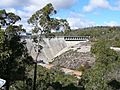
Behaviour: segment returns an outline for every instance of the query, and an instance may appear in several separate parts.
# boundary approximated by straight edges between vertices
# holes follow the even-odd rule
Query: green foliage
[[[83,72],[85,71],[85,66],[81,65],[80,66],[77,70]]]
[[[48,89],[53,90],[67,90],[69,89],[65,89],[63,88],[68,88],[72,86],[74,86],[71,88],[77,88],[77,85],[78,79],[70,75],[66,75],[62,72],[54,69],[50,70],[47,69],[40,66],[38,66],[37,71],[37,81],[36,90],[50,90]],[[33,85],[34,84],[30,82],[33,82],[33,67],[31,67],[30,69],[29,67],[29,71],[28,78],[30,80],[26,80],[23,82],[20,81],[15,83],[15,84],[12,85],[12,87],[17,89],[18,90],[31,90],[30,87],[31,89]]]
[[[16,14],[9,12],[11,13],[7,13],[5,10],[0,10],[0,22],[1,26],[13,25],[14,24],[18,21],[22,19],[17,15],[14,15]]]
[[[35,29],[42,32],[42,33],[43,31],[46,32],[46,30],[50,30],[51,29],[49,26],[50,25],[51,25],[53,20],[51,20],[51,18],[50,18],[50,14],[52,14],[52,12],[57,12],[54,10],[54,8],[51,3],[46,5],[45,7],[42,8],[43,8],[35,12],[35,14],[32,15],[28,21],[29,24],[32,24],[35,28],[33,30]],[[38,27],[41,26],[41,27]],[[41,28],[41,27],[43,27]],[[43,29],[42,28],[43,28]],[[38,32],[37,33],[38,33]]]
[[[120,61],[119,63],[118,61],[113,63],[112,63],[106,66],[105,64],[102,64],[98,62],[90,69],[85,71],[82,77],[82,80],[81,80],[83,87],[84,85],[85,90],[118,90],[116,89],[111,89],[114,88],[119,87],[115,85],[117,84],[114,84],[110,85],[109,83],[113,81],[111,80],[115,80],[119,82],[120,82],[120,77],[119,79],[120,74],[118,74],[119,70]]]
[[[5,35],[4,37],[4,31],[0,29],[0,46],[4,45],[3,44],[4,39]],[[0,49],[1,50],[1,46]],[[1,52],[2,51],[0,51],[0,52]]]
[[[8,13],[4,10],[0,10],[0,23],[2,26],[6,26],[6,28],[5,29],[1,29],[0,32],[0,78],[2,78],[6,80],[6,90],[9,90],[9,86],[13,84],[15,81],[24,80],[26,77],[26,69],[30,61],[26,60],[28,59],[32,60],[29,55],[28,55],[26,46],[20,39],[20,37],[18,33],[19,31],[23,31],[21,24],[20,26],[15,26],[14,23],[19,20],[20,20],[20,17],[16,15],[13,13]],[[3,22],[4,20],[4,24]]]
[[[49,17],[54,14],[56,14],[56,10],[54,10],[54,8],[50,2],[49,4],[48,4],[44,7],[41,9],[37,11],[32,15],[28,21],[28,23],[33,25],[34,27],[33,32],[36,33],[40,32],[46,34],[50,33],[52,29],[56,30],[60,30],[58,29],[62,26],[64,26],[65,29],[67,29],[65,30],[70,29],[68,22],[64,19],[58,19]]]
[[[33,25],[34,29],[33,27],[32,31],[35,35],[35,38],[34,36],[33,40],[35,43],[37,47],[37,57],[40,53],[42,48],[39,47],[43,47],[40,44],[40,43],[43,39],[42,35],[43,36],[44,35],[46,37],[50,37],[50,38],[55,36],[55,35],[51,33],[52,28],[54,30],[60,30],[58,29],[62,26],[64,26],[67,30],[69,25],[68,22],[66,20],[62,19],[59,20],[55,18],[53,18],[49,17],[53,14],[56,14],[56,10],[54,10],[54,8],[50,2],[49,4],[48,4],[44,7],[41,9],[37,11],[29,18],[28,23]],[[52,84],[49,82],[53,80],[50,79],[55,77],[51,76],[52,74],[51,75],[49,71],[48,73],[45,69],[45,71],[41,73],[38,71],[37,70],[37,64],[35,64],[34,74],[34,78],[33,82],[34,82],[33,88],[36,89],[37,87],[37,90],[39,89],[43,90],[47,90],[48,86],[48,84]],[[38,74],[37,86],[36,86],[35,82],[36,84],[36,72],[39,72],[40,74],[39,76]],[[37,58],[36,56],[36,60],[37,62]],[[60,79],[58,78],[57,78],[58,80],[57,81]]]
[[[44,90],[46,87],[46,90],[47,90],[48,87],[53,85],[58,82],[61,87],[68,86],[66,85],[72,84],[70,83],[76,84],[78,79],[74,77],[69,75],[65,75],[63,72],[56,70],[52,69],[54,70],[48,70],[40,66],[38,68],[37,85],[38,89],[36,90]],[[56,90],[54,87],[53,88]]]
[[[116,89],[112,89],[114,88],[118,88],[119,84],[119,81],[120,77],[119,79],[115,77],[119,76],[119,74],[115,72],[118,72],[118,70],[120,63],[119,53],[111,49],[110,48],[110,43],[111,43],[108,38],[108,40],[99,39],[92,47],[91,50],[92,53],[95,54],[96,60],[95,65],[91,68],[87,70],[86,69],[83,75],[82,80],[82,82],[81,80],[83,87],[84,85],[85,90],[118,90]],[[111,84],[113,81],[117,83],[117,86],[116,84],[112,84],[111,86]]]
[[[118,60],[119,57],[117,52],[111,49],[110,48],[108,41],[104,40],[100,40],[94,44],[91,49],[91,51],[94,55],[95,53],[96,59],[97,62],[101,62],[102,64],[109,65],[107,64],[112,63]]]
[[[99,64],[97,64],[91,69],[86,71],[83,75],[82,79],[83,81],[82,80],[85,90],[107,90],[106,87],[107,86],[104,76],[106,73],[107,72],[105,66],[98,63]]]
[[[69,31],[69,34],[65,34],[61,32],[58,32],[54,34],[57,36],[62,36],[66,35],[75,36],[90,36],[90,40],[93,42],[95,42],[100,39],[106,40],[107,39],[108,40],[109,39],[112,45],[116,46],[116,44],[117,42],[115,41],[119,41],[120,35],[120,27],[116,27],[102,26],[97,26],[95,27],[83,28],[75,30],[73,30]],[[118,45],[120,45],[119,43]]]
[[[100,40],[94,44],[93,45],[91,49],[91,51],[92,53],[97,55],[99,53],[103,51],[108,48],[109,48],[109,45],[108,47],[106,43],[108,42],[105,40]]]
[[[73,90],[79,90],[79,89],[78,85],[77,87],[78,79],[70,75],[66,75],[62,72],[58,70],[53,69],[49,70],[43,67],[39,66],[38,65],[37,72],[37,81],[36,90],[69,90],[68,88],[72,89]],[[29,69],[28,72],[29,72],[27,77],[29,78],[23,81],[16,81],[12,86],[11,90],[14,88],[18,90],[31,90],[33,87],[33,66],[32,66],[27,69]]]

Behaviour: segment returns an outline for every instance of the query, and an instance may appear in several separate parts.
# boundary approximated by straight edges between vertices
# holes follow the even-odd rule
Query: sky
[[[120,0],[0,0],[0,9],[4,9],[8,12],[12,12],[20,16],[23,19],[19,22],[16,23],[19,24],[23,24],[24,28],[27,28],[25,29],[30,30],[31,28],[27,21],[34,12],[40,9],[46,5],[46,4],[51,3],[52,3],[54,7],[57,11],[57,14],[53,16],[56,18],[62,18],[67,20],[72,29],[76,29],[81,28],[95,26],[119,26],[120,24]]]

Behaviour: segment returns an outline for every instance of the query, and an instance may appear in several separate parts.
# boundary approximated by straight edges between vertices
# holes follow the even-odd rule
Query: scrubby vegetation
[[[61,36],[59,35],[65,36],[63,35],[78,36],[90,36],[90,40],[92,45],[91,52],[95,57],[96,59],[95,63],[90,67],[86,69],[82,67],[76,68],[84,72],[83,73],[82,78],[78,80],[78,79],[69,75],[65,75],[63,72],[54,70],[55,69],[48,70],[40,66],[37,67],[37,72],[36,77],[37,75],[36,84],[36,90],[119,90],[120,88],[120,52],[117,52],[109,48],[112,46],[116,47],[120,47],[120,27],[106,27],[100,26],[102,27],[94,27],[75,30],[71,30],[65,30],[65,32],[53,33],[56,35]],[[34,78],[33,79],[34,68],[33,70],[34,66],[33,60],[30,55],[29,57],[25,43],[21,41],[19,35],[19,31],[25,31],[22,27],[21,25],[15,26],[17,25],[14,25],[17,21],[21,19],[21,18],[13,13],[8,13],[4,10],[0,10],[0,78],[2,78],[6,80],[6,90],[32,90],[33,88],[33,84]],[[38,19],[43,18],[43,20],[40,20],[40,23],[44,29],[43,30],[48,35],[52,33],[47,29],[54,28],[52,27],[57,28],[55,24],[56,24],[57,21],[57,26],[59,26],[60,22],[68,22],[65,20],[60,21],[56,19],[50,18],[49,15],[54,8],[49,9],[49,5],[51,7],[51,4],[48,4],[45,8],[39,11],[38,11],[30,18],[29,23],[33,23],[35,25],[38,20]],[[39,27],[35,26],[33,32],[36,33],[40,30],[41,30]],[[37,18],[41,12],[42,10],[42,17]],[[69,52],[65,54],[69,54],[73,57],[73,53]],[[75,53],[74,51],[74,56],[75,54],[77,59],[80,56]],[[68,23],[67,23],[66,27],[69,29],[69,27]],[[77,60],[76,62],[75,60],[74,64],[78,64]],[[48,25],[45,25],[46,21]],[[5,26],[5,29],[1,28]],[[64,59],[63,56],[62,59]],[[43,16],[46,15],[45,17]]]
[[[70,87],[72,90],[79,90],[81,87],[78,86],[78,79],[70,75],[65,75],[63,72],[59,71],[53,69],[49,70],[40,66],[38,66],[37,71],[37,81],[36,90],[69,90]],[[18,90],[32,90],[33,86],[33,75],[34,67],[29,67],[29,68],[28,72],[29,71],[27,76],[28,78],[27,80],[23,81],[18,81],[14,84],[12,86],[10,90],[13,90],[15,88]]]
[[[91,50],[95,55],[96,56],[96,60],[95,65],[91,68],[85,71],[83,75],[83,81],[82,81],[85,88],[85,90],[116,90],[120,88],[118,88],[119,86],[119,81],[120,83],[119,78],[120,80],[119,75],[120,77],[119,71],[120,59],[119,57],[120,53],[110,49],[107,45],[107,43],[103,40],[102,42],[101,40],[99,41],[93,45],[92,49]],[[114,83],[115,82],[117,83]]]
[[[100,26],[102,27],[95,27],[80,29],[71,31],[65,34],[66,33],[55,33],[56,35],[60,35],[65,36],[63,35],[84,36],[90,36],[90,40],[92,45],[91,52],[95,57],[96,59],[95,63],[91,68],[83,70],[84,72],[80,81],[80,85],[84,87],[85,90],[119,90],[120,88],[120,69],[119,71],[120,65],[120,52],[118,52],[114,50],[110,49],[110,47],[120,47],[120,27],[106,27]]]
[[[28,53],[27,47],[26,46],[26,42],[22,39],[21,41],[20,33],[22,32],[26,32],[26,30],[22,28],[22,25],[15,25],[15,23],[22,19],[17,15],[16,15],[13,13],[9,13],[4,10],[0,10],[0,78],[6,80],[6,84],[4,85],[5,89],[6,90],[69,90],[67,89],[71,88],[74,90],[81,88],[77,86],[78,79],[69,75],[65,75],[63,72],[54,70],[48,70],[39,66],[37,66],[37,64],[33,59]],[[38,23],[35,22],[39,19],[37,17],[42,14],[42,15],[40,18],[39,16],[40,23],[39,23],[44,29],[41,31],[46,33],[43,33],[47,35],[51,34],[51,32],[47,30],[50,28],[57,28],[61,22],[67,24],[65,25],[69,30],[69,27],[67,21],[63,19],[61,20],[54,19],[49,16],[52,12],[54,9],[52,5],[53,4],[48,4],[42,9],[36,12],[28,21],[28,22],[33,24],[34,27],[33,32],[36,33],[40,30],[41,30],[40,27],[34,26],[34,25]],[[36,38],[35,44],[36,43],[38,43],[38,50],[36,50],[38,53],[39,55],[41,48],[42,50],[42,46],[40,46]],[[34,72],[34,64],[35,66],[36,72]],[[41,40],[41,36],[40,34],[39,40],[40,41]],[[48,26],[44,24],[47,22]],[[55,21],[56,23],[57,21],[57,27],[56,25]],[[34,31],[34,30],[38,30],[36,31]],[[34,84],[35,82],[36,84],[36,85]],[[35,88],[32,87],[35,86]],[[37,78],[34,77],[36,76]],[[42,21],[41,19],[42,17]]]

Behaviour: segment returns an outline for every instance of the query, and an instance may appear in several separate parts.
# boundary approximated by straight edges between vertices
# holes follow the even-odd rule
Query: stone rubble
[[[91,67],[94,63],[95,62],[95,58],[93,56],[90,51],[91,45],[87,43],[83,43],[82,45],[80,44],[79,46],[79,44],[75,46],[72,46],[72,48],[60,55],[54,58],[53,62],[51,63],[54,65],[63,67],[71,69],[77,69],[82,65],[83,65],[87,68]]]

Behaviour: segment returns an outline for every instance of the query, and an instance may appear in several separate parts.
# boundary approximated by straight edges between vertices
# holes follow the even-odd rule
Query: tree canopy
[[[8,13],[4,10],[0,10],[0,23],[1,27],[6,27],[3,29],[4,28],[0,28],[0,78],[2,78],[6,80],[6,90],[9,90],[9,86],[13,84],[15,81],[20,80],[24,80],[26,77],[26,66],[24,66],[29,64],[28,58],[30,60],[31,57],[28,55],[26,46],[21,40],[19,35],[19,31],[23,31],[26,30],[22,28],[21,25],[17,26],[18,25],[14,25],[15,23],[21,19],[18,15],[16,15],[13,13]]]
[[[89,69],[87,71],[86,69],[82,77],[82,80],[81,81],[85,89],[86,90],[116,90],[120,89],[120,88],[117,88],[120,86],[120,82],[119,80],[120,78],[118,76],[120,75],[116,72],[119,72],[120,59],[119,55],[120,53],[115,51],[111,49],[110,48],[110,47],[107,41],[105,40],[99,40],[92,46],[91,51],[95,56],[96,58],[95,64]]]
[[[51,29],[58,30],[59,30],[60,27],[63,26],[65,30],[71,29],[70,28],[68,23],[65,19],[61,19],[51,18],[50,16],[57,13],[57,12],[54,8],[50,2],[49,4],[48,4],[44,7],[41,9],[37,11],[32,15],[28,21],[28,23],[33,25],[34,27],[33,32],[36,33],[34,32],[38,33],[40,30],[41,34],[43,32],[47,34],[51,33]]]

